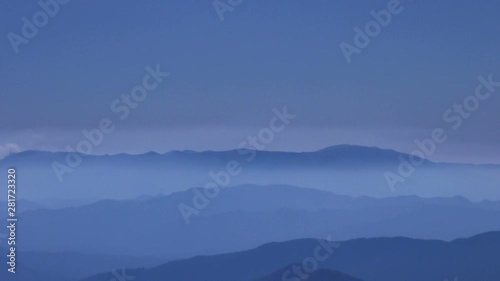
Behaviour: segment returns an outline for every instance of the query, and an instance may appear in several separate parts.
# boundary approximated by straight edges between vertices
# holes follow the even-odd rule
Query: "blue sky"
[[[343,143],[370,145],[409,151],[414,147],[414,140],[428,137],[435,127],[449,127],[441,117],[447,109],[474,93],[478,76],[491,74],[500,82],[499,1],[401,1],[402,12],[393,16],[391,21],[348,65],[339,47],[340,42],[353,43],[354,27],[364,27],[372,18],[369,11],[386,9],[388,1],[251,1],[245,0],[220,20],[211,1],[197,0],[153,1],[73,1],[61,7],[27,44],[21,44],[17,55],[7,37],[10,32],[21,34],[22,16],[30,19],[41,9],[36,1],[2,1],[0,33],[4,36],[0,43],[1,63],[0,148],[12,143],[20,149],[62,150],[82,138],[81,130],[95,128],[101,119],[116,115],[109,109],[112,102],[141,83],[146,67],[158,65],[171,74],[124,120],[116,123],[116,130],[97,148],[96,153],[167,151],[174,149],[218,150],[235,148],[241,141],[267,124],[275,107],[287,106],[298,118],[267,147],[272,150],[311,151],[325,146]],[[465,162],[500,162],[499,89],[473,113],[458,130],[449,132],[450,138],[433,157],[437,160]]]

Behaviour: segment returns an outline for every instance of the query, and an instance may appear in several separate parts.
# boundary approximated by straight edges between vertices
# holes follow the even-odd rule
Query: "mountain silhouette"
[[[179,204],[191,204],[196,194],[195,189],[147,199],[118,201],[106,200],[83,206],[52,210],[27,211],[21,214],[23,229],[18,235],[24,250],[44,252],[59,251],[70,251],[94,254],[117,254],[135,256],[154,256],[172,259],[203,254],[215,254],[252,248],[270,241],[283,241],[300,238],[333,235],[338,239],[344,240],[362,237],[401,236],[416,238],[449,240],[494,230],[500,230],[500,202],[471,202],[463,198],[436,198],[400,197],[379,199],[366,197],[352,197],[316,190],[283,185],[271,186],[244,185],[225,189],[204,208],[190,218],[190,225],[186,223],[179,209]],[[65,225],[56,231],[46,225]],[[137,239],[147,233],[147,239]]]
[[[127,274],[134,277],[134,281],[159,281],[166,280],[189,281],[195,280],[202,281],[216,280],[225,281],[247,281],[258,280],[291,264],[303,263],[319,249],[330,250],[330,255],[317,263],[320,268],[333,270],[357,277],[365,281],[442,281],[451,276],[456,276],[461,280],[500,281],[500,232],[490,232],[463,239],[458,239],[448,242],[433,240],[421,240],[397,237],[389,238],[356,239],[337,243],[334,249],[326,241],[322,243],[314,239],[301,239],[278,243],[270,243],[251,250],[212,256],[202,256],[170,262],[150,269],[128,270]],[[112,276],[109,272],[83,279],[82,281],[109,281]]]
[[[162,154],[152,153],[133,155],[124,154],[108,155],[80,155],[80,161],[73,163],[76,154],[29,151],[12,154],[0,161],[0,168],[18,167],[22,168],[24,198],[34,201],[52,198],[85,200],[106,199],[128,199],[145,195],[166,194],[208,184],[225,171],[228,163],[236,163],[241,172],[218,184],[231,186],[251,183],[264,185],[273,184],[287,184],[314,188],[352,196],[388,197],[398,195],[417,195],[423,197],[446,197],[461,196],[476,201],[485,199],[500,200],[500,193],[496,183],[500,181],[500,165],[477,165],[436,163],[424,160],[409,177],[405,176],[391,188],[385,176],[387,172],[400,175],[399,169],[402,161],[410,161],[410,155],[391,150],[369,147],[346,145],[339,145],[312,152],[288,152],[241,150],[219,151],[174,151]]]

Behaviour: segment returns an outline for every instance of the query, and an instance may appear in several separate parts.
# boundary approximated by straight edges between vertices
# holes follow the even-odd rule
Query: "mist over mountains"
[[[38,0],[34,1],[4,1],[0,10],[3,30],[0,119],[0,281],[500,281],[500,66],[499,1],[415,1],[411,0],[363,1],[301,0],[271,1],[227,0],[107,1]]]
[[[18,234],[20,257],[26,254],[30,258],[20,259],[18,281],[31,281],[36,277],[54,281],[80,280],[93,281],[115,278],[111,273],[99,274],[121,266],[137,280],[236,280],[263,281],[278,280],[314,249],[315,238],[330,237],[343,245],[309,276],[311,281],[323,281],[327,278],[350,281],[433,280],[440,281],[453,276],[469,277],[473,280],[497,280],[500,275],[496,254],[500,216],[499,165],[477,165],[438,163],[424,160],[406,180],[394,190],[390,189],[383,175],[388,171],[396,172],[402,161],[410,161],[410,155],[376,148],[353,146],[336,146],[313,152],[298,153],[243,150],[212,152],[176,151],[164,154],[119,155],[101,156],[81,155],[83,162],[64,175],[64,180],[60,183],[53,169],[53,162],[65,163],[68,154],[30,151],[14,154],[0,161],[0,167],[17,167],[20,194],[18,215],[22,227]],[[196,208],[196,212],[186,216],[185,207]],[[209,197],[210,189],[218,185],[219,191]]]
[[[18,247],[25,251],[68,251],[84,253],[115,254],[137,256],[154,256],[172,259],[204,254],[215,254],[252,248],[268,242],[331,235],[339,240],[344,240],[363,237],[402,236],[415,238],[448,240],[500,229],[500,202],[472,202],[462,197],[425,199],[414,196],[379,199],[367,197],[351,197],[313,189],[307,189],[283,185],[267,186],[244,185],[226,189],[197,215],[192,215],[190,224],[186,224],[178,204],[189,204],[195,196],[195,189],[139,200],[104,200],[89,205],[52,210],[42,209],[24,212],[20,215],[24,230],[18,237],[24,242]],[[48,225],[65,225],[55,232]]]
[[[423,197],[445,197],[462,196],[471,200],[500,200],[500,190],[497,183],[500,182],[500,165],[478,165],[435,163],[425,160],[422,165],[418,166],[413,174],[391,189],[384,175],[389,171],[397,174],[402,159],[410,159],[409,155],[390,150],[368,147],[340,145],[313,152],[300,153],[244,150],[195,152],[191,151],[175,151],[163,154],[151,153],[136,155],[121,154],[109,156],[82,155],[82,164],[75,167],[68,167],[70,172],[63,173],[61,183],[53,167],[54,162],[65,166],[68,153],[57,153],[30,151],[13,154],[0,161],[0,167],[18,166],[23,185],[23,198],[36,201],[53,198],[77,200],[104,199],[128,199],[145,195],[167,194],[193,187],[206,185],[219,179],[219,185],[230,186],[250,183],[263,185],[272,184],[286,184],[319,189],[345,195],[360,196],[385,197],[403,195],[417,195]],[[229,162],[237,164],[238,175],[232,176],[227,180],[221,180],[220,172],[224,172]]]

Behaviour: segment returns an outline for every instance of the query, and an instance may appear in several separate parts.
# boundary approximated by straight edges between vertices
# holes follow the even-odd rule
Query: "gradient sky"
[[[123,121],[116,121],[116,130],[96,149],[96,153],[138,153],[152,150],[162,152],[175,149],[214,150],[233,149],[248,136],[267,126],[274,107],[286,107],[298,117],[265,148],[271,150],[308,151],[343,143],[380,146],[408,152],[415,148],[414,140],[428,137],[434,127],[449,128],[441,116],[449,108],[475,92],[478,76],[492,74],[495,81],[500,81],[500,2],[494,0],[476,1],[400,1],[403,9],[359,55],[353,55],[351,64],[347,63],[339,47],[340,42],[353,43],[355,26],[362,27],[373,18],[369,11],[385,9],[388,1],[333,1],[329,0],[245,1],[220,20],[210,0],[143,1],[73,1],[61,7],[59,12],[26,45],[20,45],[16,55],[6,35],[10,32],[21,33],[22,17],[31,18],[40,8],[35,0],[23,1],[2,1],[0,34],[4,35],[0,45],[1,60],[0,75],[1,90],[0,115],[0,157],[11,150],[40,150],[63,151],[66,145],[74,146],[82,137],[81,130],[96,128],[103,117],[118,120],[110,108],[111,102],[141,83],[147,65],[158,65],[172,74]],[[457,130],[449,132],[449,140],[440,146],[432,160],[485,163],[500,163],[500,88]]]

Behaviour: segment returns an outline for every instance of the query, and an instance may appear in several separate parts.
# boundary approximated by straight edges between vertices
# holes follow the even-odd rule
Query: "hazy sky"
[[[391,22],[347,63],[339,47],[340,42],[354,44],[355,26],[362,28],[373,18],[369,11],[386,9],[388,1],[334,1],[330,0],[244,1],[220,19],[210,0],[143,1],[73,1],[59,7],[59,11],[25,44],[20,44],[16,55],[8,37],[10,31],[22,36],[23,16],[31,20],[41,8],[36,1],[21,1],[3,1],[0,49],[1,56],[0,157],[8,150],[21,149],[63,150],[68,145],[74,146],[82,137],[81,130],[96,128],[102,118],[111,118],[117,129],[105,137],[103,144],[95,149],[95,153],[140,152],[152,150],[162,152],[174,149],[212,150],[233,149],[248,136],[267,126],[273,115],[272,109],[286,107],[298,117],[265,148],[272,150],[308,151],[340,143],[371,145],[407,151],[414,149],[414,140],[429,137],[433,128],[440,127],[448,130],[450,139],[439,147],[432,159],[465,162],[500,162],[500,87],[455,131],[443,119],[443,113],[475,92],[480,74],[500,82],[500,2],[494,0],[476,1],[401,1],[402,12],[392,16]],[[124,121],[111,108],[112,102],[142,83],[147,65],[170,73]]]

